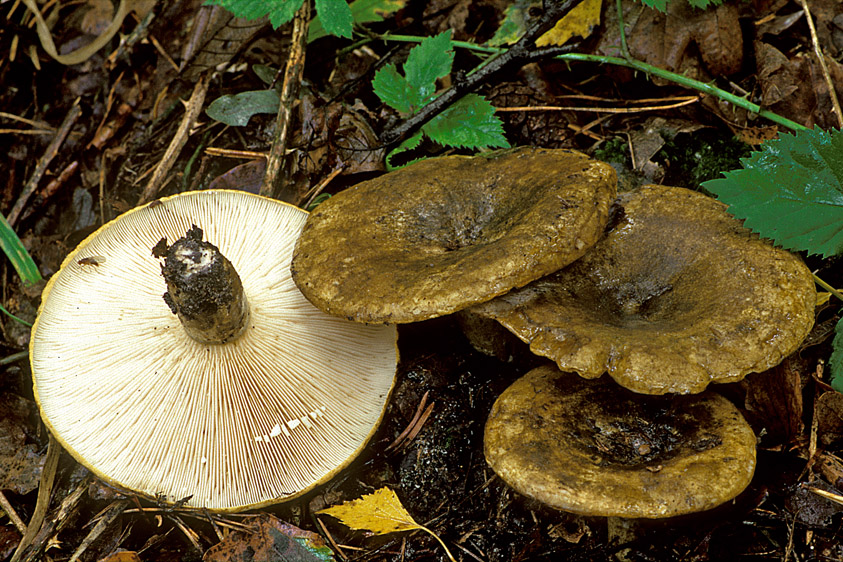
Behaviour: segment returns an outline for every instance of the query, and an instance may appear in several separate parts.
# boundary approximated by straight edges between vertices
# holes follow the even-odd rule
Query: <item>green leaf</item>
[[[285,23],[291,21],[295,13],[302,6],[302,0],[206,0],[205,5],[215,5],[223,7],[233,13],[236,17],[253,20],[268,16],[271,24],[276,29]]]
[[[411,50],[407,60],[402,67],[408,84],[418,92],[418,97],[421,101],[421,105],[426,105],[432,98],[435,91],[435,80],[450,73],[454,57],[449,30],[432,37],[425,38],[415,47]]]
[[[0,214],[0,247],[10,261],[23,282],[26,286],[41,280],[41,276],[39,270],[19,238],[15,232],[6,220],[4,216]]]
[[[668,0],[642,0],[643,4],[649,7],[657,10],[661,12],[665,12],[667,7]]]
[[[490,46],[498,46],[511,44],[516,42],[525,33],[529,19],[529,9],[533,6],[540,6],[540,3],[535,0],[515,0],[515,2],[509,5],[504,12],[504,18],[495,34],[487,43]]]
[[[386,156],[385,161],[387,171],[393,171],[404,167],[415,161],[421,160],[421,158],[414,159],[398,166],[392,164],[392,160],[400,154],[418,147],[423,139],[423,134],[420,130],[412,136],[402,142],[399,146],[394,149]]]
[[[835,329],[835,336],[832,343],[832,353],[829,360],[830,374],[830,384],[837,392],[843,392],[843,318],[838,322]]]
[[[353,18],[351,9],[345,0],[315,0],[315,5],[319,20],[326,31],[331,34],[350,39],[352,35],[352,30]]]
[[[695,8],[704,9],[708,8],[710,6],[717,6],[722,4],[722,0],[688,0],[688,3]]]
[[[206,110],[207,115],[211,118],[231,126],[246,126],[252,115],[263,113],[277,114],[280,104],[280,98],[276,90],[259,90],[243,92],[235,95],[225,95],[213,101]]]
[[[264,82],[265,84],[270,85],[278,74],[278,70],[267,65],[261,64],[256,64],[252,66],[252,69],[260,80]]]
[[[696,8],[705,9],[712,5],[715,6],[722,4],[723,0],[687,0],[690,5]],[[657,10],[661,12],[665,12],[667,8],[668,0],[642,0],[642,3],[649,7]],[[672,1],[681,1],[679,0],[669,0]]]
[[[372,82],[374,91],[383,102],[402,113],[411,113],[420,102],[418,92],[408,84],[407,80],[399,74],[395,65],[391,64],[384,67],[377,71]]]
[[[828,132],[818,129],[800,131],[793,135],[781,134],[779,139],[763,143],[760,150],[741,160],[743,169],[724,173],[724,178],[705,182],[701,185],[729,206],[729,211],[737,217],[745,220],[745,226],[789,249],[802,250],[825,257],[838,254],[843,250],[843,133],[836,131]]]
[[[353,22],[358,25],[376,22],[383,21],[384,17],[392,14],[405,6],[407,0],[355,0],[350,6]],[[318,16],[311,23],[309,28],[308,43],[327,35],[327,34]]]
[[[467,94],[442,113],[430,121],[422,128],[423,132],[436,142],[443,145],[472,148],[491,147],[510,147],[504,135],[502,121],[494,114],[495,110],[489,101],[476,94]]]

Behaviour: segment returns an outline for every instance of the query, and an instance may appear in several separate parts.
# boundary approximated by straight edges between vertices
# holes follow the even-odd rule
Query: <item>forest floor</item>
[[[338,561],[447,561],[445,551],[431,535],[420,531],[368,536],[315,512],[386,486],[395,490],[411,517],[439,535],[457,560],[492,562],[635,560],[735,560],[818,561],[843,560],[843,505],[816,493],[843,495],[843,402],[824,374],[839,306],[832,302],[818,307],[815,329],[799,350],[776,368],[715,389],[739,407],[759,437],[757,468],[750,486],[734,500],[704,513],[637,523],[636,535],[619,543],[611,537],[606,519],[558,512],[513,491],[488,467],[483,454],[483,424],[498,394],[540,361],[519,353],[519,361],[500,361],[474,351],[450,317],[400,327],[397,383],[380,429],[360,457],[331,482],[293,501],[250,513],[211,515],[128,496],[99,482],[66,452],[46,475],[48,435],[35,404],[27,352],[30,327],[3,316],[0,397],[0,560],[172,561],[176,560],[316,560],[302,555],[282,555],[256,531],[283,521],[324,537]],[[267,88],[258,76],[283,71],[291,46],[291,24],[274,29],[264,21],[244,22],[195,0],[136,1],[103,48],[67,65],[49,56],[31,13],[21,1],[0,3],[0,151],[4,172],[0,206],[46,279],[58,271],[66,254],[98,227],[139,204],[187,190],[221,188],[260,192],[269,152],[277,148],[276,114],[255,113],[244,127],[228,126],[198,111],[220,96]],[[509,144],[576,149],[613,164],[625,189],[653,182],[699,189],[700,183],[740,166],[739,159],[788,129],[724,101],[618,65],[554,60],[545,56],[491,76],[476,89],[498,109]],[[319,194],[332,194],[385,171],[383,138],[406,118],[382,103],[372,90],[373,74],[386,64],[404,62],[413,43],[387,40],[389,35],[429,37],[450,29],[454,40],[483,44],[495,37],[510,0],[382,0],[378,20],[356,29],[354,41],[327,36],[307,44],[300,90],[289,114],[279,197],[306,208]],[[843,91],[843,5],[837,0],[806,0],[817,31],[813,37],[802,1],[756,0],[700,9],[671,0],[665,14],[625,0],[619,3],[632,56],[647,63],[716,86],[807,127],[840,128],[828,83]],[[58,53],[76,51],[108,31],[118,7],[105,0],[41,4]],[[574,53],[620,56],[619,19],[615,3],[605,0],[574,40]],[[2,303],[24,321],[34,321],[44,283],[26,287],[12,268],[4,265]],[[457,47],[453,72],[437,83],[442,90],[458,83],[488,55]],[[835,287],[843,284],[838,261],[805,257],[810,268]],[[427,140],[412,155],[431,156],[447,150]],[[541,3],[516,2],[529,19],[541,16]],[[225,539],[225,559],[210,549]],[[388,447],[411,425],[411,438]],[[826,70],[817,62],[817,48],[825,54]]]

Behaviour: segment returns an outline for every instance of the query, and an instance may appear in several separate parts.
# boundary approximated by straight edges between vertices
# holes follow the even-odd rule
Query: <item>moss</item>
[[[725,136],[719,131],[706,129],[692,133],[681,133],[671,138],[665,135],[665,145],[653,159],[664,165],[666,173],[663,183],[667,185],[674,185],[698,189],[702,182],[721,177],[721,173],[741,167],[740,159],[749,156],[752,147],[733,136]]]

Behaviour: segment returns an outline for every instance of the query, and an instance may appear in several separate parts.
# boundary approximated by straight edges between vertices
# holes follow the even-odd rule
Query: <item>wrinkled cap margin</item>
[[[681,396],[643,396],[626,391],[607,379],[587,380],[549,365],[532,370],[508,388],[495,402],[486,425],[484,443],[486,460],[497,474],[516,491],[552,507],[581,515],[632,518],[665,518],[711,509],[737,496],[751,482],[756,462],[756,437],[737,409],[726,399],[712,392]]]
[[[367,323],[401,323],[418,321],[447,314],[504,293],[558,269],[580,257],[601,236],[608,217],[608,209],[616,193],[616,174],[610,166],[573,151],[530,148],[519,148],[476,157],[448,156],[426,160],[349,188],[319,205],[308,218],[292,261],[293,278],[306,297],[319,308],[332,314]]]
[[[640,393],[653,394],[702,392],[710,382],[736,382],[749,373],[767,370],[795,351],[813,326],[816,295],[812,275],[800,258],[763,240],[727,213],[725,205],[702,194],[682,188],[651,185],[619,196],[621,210],[613,229],[577,262],[515,291],[472,308],[471,312],[497,320],[529,345],[533,353],[552,359],[561,369],[594,379],[607,371],[620,385]]]

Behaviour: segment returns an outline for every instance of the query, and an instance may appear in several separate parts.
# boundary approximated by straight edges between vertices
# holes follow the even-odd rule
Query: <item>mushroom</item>
[[[748,485],[754,473],[756,437],[750,427],[730,401],[710,391],[698,395],[640,396],[603,380],[587,380],[547,364],[529,372],[504,391],[493,406],[486,425],[484,441],[486,459],[495,472],[516,491],[552,507],[581,515],[629,518],[665,518],[711,509],[737,496]]]
[[[180,194],[127,212],[95,232],[70,253],[46,287],[31,338],[30,352],[36,397],[49,430],[77,460],[110,484],[165,501],[222,511],[247,509],[296,497],[336,474],[362,450],[380,421],[393,384],[397,360],[395,327],[361,325],[330,316],[313,307],[295,287],[288,270],[293,248],[307,213],[284,203],[236,191],[205,191]],[[187,231],[188,235],[169,246],[163,238],[178,238]],[[154,247],[156,256],[166,256],[164,268],[150,251]]]
[[[422,161],[341,192],[319,206],[308,219],[294,253],[292,264],[293,278],[306,297],[323,311],[363,323],[407,323],[449,314],[504,293],[558,269],[580,257],[600,236],[607,221],[609,207],[616,194],[616,174],[609,165],[593,160],[578,152],[524,147],[476,157],[449,156]]]
[[[497,320],[529,345],[535,354],[553,359],[562,370],[576,372],[587,378],[595,378],[606,372],[621,385],[637,392],[651,394],[702,392],[710,382],[735,382],[749,373],[765,371],[796,350],[811,329],[814,320],[815,290],[811,273],[798,257],[775,247],[748,230],[726,212],[726,206],[702,194],[681,188],[651,185],[618,197],[622,208],[611,231],[576,262],[525,287],[471,308],[470,312]]]

